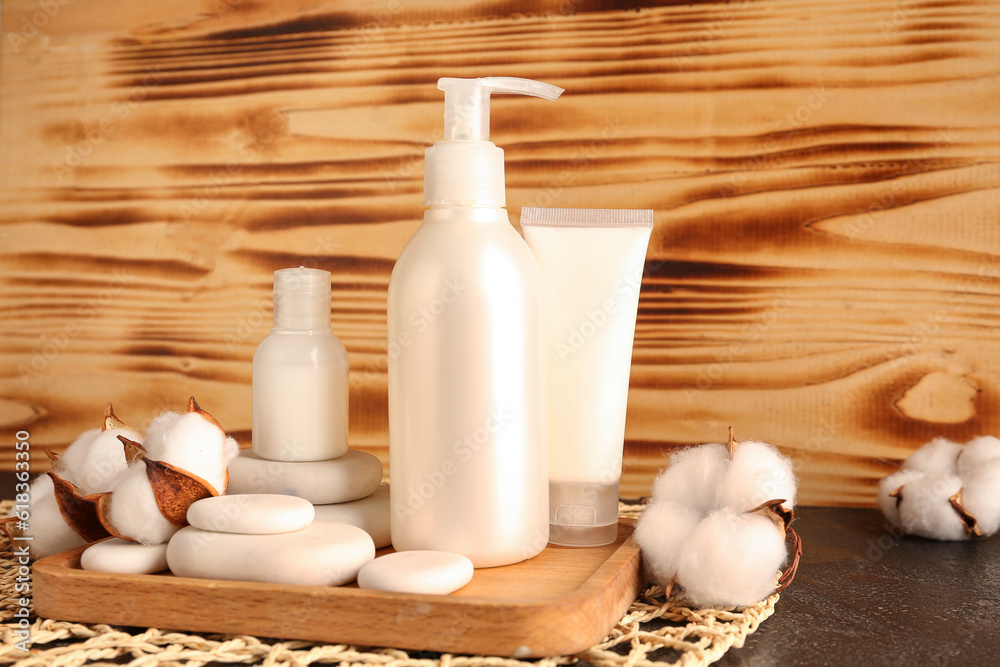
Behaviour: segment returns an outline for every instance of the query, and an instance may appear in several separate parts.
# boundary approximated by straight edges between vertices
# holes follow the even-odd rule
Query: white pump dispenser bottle
[[[388,292],[388,350],[391,534],[395,550],[433,549],[465,554],[477,568],[511,564],[539,554],[548,541],[548,476],[546,366],[538,266],[524,241],[509,223],[505,198],[503,151],[489,141],[489,95],[508,92],[557,99],[563,89],[536,81],[507,77],[471,79],[441,78],[437,86],[445,92],[445,137],[425,152],[424,221],[402,251],[393,270]]]

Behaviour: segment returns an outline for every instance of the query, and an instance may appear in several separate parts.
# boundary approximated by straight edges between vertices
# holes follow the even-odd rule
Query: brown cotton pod
[[[160,513],[171,523],[180,527],[188,525],[186,516],[189,506],[200,499],[221,495],[208,482],[194,474],[164,462],[142,457],[146,467],[146,473],[151,485]]]
[[[52,480],[54,489],[54,495],[61,514],[66,524],[84,540],[90,542],[105,538],[110,534],[100,520],[94,496],[82,496],[76,486],[51,471],[47,473]]]
[[[977,518],[967,511],[962,503],[962,493],[961,488],[957,493],[950,497],[949,501],[952,507],[958,515],[965,527],[966,532],[969,537],[983,537],[984,533],[978,523]]]
[[[190,396],[186,411],[197,413],[204,419],[217,427],[221,430],[223,430],[218,421],[210,414],[202,409],[193,396]]]
[[[128,428],[126,424],[119,419],[117,417],[114,413],[112,404],[110,401],[106,407],[101,431],[124,428]]]
[[[774,523],[775,527],[785,535],[786,542],[791,542],[791,548],[792,556],[788,566],[780,576],[775,592],[779,593],[789,586],[795,577],[802,553],[802,542],[800,537],[791,525],[794,518],[794,511],[784,506],[785,499],[774,499],[768,501],[747,513],[761,514],[767,517]]]
[[[98,518],[101,524],[110,535],[116,538],[131,542],[138,542],[134,538],[123,535],[115,528],[110,519],[111,500],[112,492],[105,492],[93,495]]]
[[[127,465],[131,465],[147,456],[147,452],[143,446],[139,443],[119,434],[117,437],[124,447],[124,454]]]
[[[202,409],[196,400],[194,396],[190,396],[186,411],[196,413],[204,419],[218,428],[225,434],[224,430],[216,419],[210,414]],[[225,472],[224,485],[221,491],[223,494],[228,487],[229,477],[228,468]]]

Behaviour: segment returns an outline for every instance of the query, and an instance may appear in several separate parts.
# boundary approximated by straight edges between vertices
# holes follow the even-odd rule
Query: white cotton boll
[[[223,431],[196,412],[189,412],[172,418],[166,413],[156,418],[148,431],[144,446],[150,458],[170,464],[202,478],[221,494],[226,489],[226,470],[229,462],[238,452],[238,444],[234,452]]]
[[[957,473],[957,458],[962,450],[962,445],[957,444],[942,437],[937,437],[914,452],[903,462],[902,468],[918,470],[928,474],[937,475],[948,475]]]
[[[711,514],[702,521],[682,550],[677,562],[677,581],[684,589],[686,597],[699,606],[746,606],[754,604],[774,593],[777,574],[786,557],[785,536],[770,519],[759,514],[738,513],[729,508],[723,508]]]
[[[965,510],[974,517],[985,536],[992,536],[1000,527],[1000,459],[993,459],[983,463],[974,471],[963,478],[963,484],[961,500]]]
[[[654,480],[652,496],[656,502],[670,501],[688,505],[705,514],[716,506],[717,488],[729,464],[729,457],[727,448],[719,444],[708,444],[699,446],[685,448],[671,454],[669,466]]]
[[[164,436],[176,423],[181,417],[182,413],[172,412],[164,412],[153,419],[147,431],[143,446],[150,457],[155,460],[162,460],[166,443]]]
[[[77,547],[87,543],[64,520],[55,498],[53,482],[48,475],[41,475],[30,486],[30,535],[34,538],[28,543],[30,555],[36,559]]]
[[[949,499],[962,488],[962,480],[957,475],[936,475],[928,474],[921,478],[906,484],[901,494],[902,498],[898,506],[899,522],[906,533],[941,540],[965,540],[967,536],[964,524],[951,504]]]
[[[972,439],[963,447],[957,459],[957,471],[960,476],[964,476],[975,471],[980,466],[991,460],[1000,459],[1000,440],[992,436],[983,436]]]
[[[642,558],[646,569],[653,582],[665,588],[676,573],[676,563],[681,549],[694,532],[702,518],[701,514],[692,507],[673,502],[657,500],[646,506],[634,532],[635,538],[642,550]]]
[[[879,485],[878,499],[879,505],[883,513],[892,523],[897,525],[900,523],[897,498],[888,495],[901,487],[925,476],[924,472],[917,470],[901,470],[882,479]]]
[[[137,441],[141,440],[141,436],[129,427],[103,430],[95,429],[81,434],[60,457],[53,469],[62,477],[74,484],[84,496],[109,490],[113,479],[127,467],[123,445],[117,436],[121,435],[131,440]]]
[[[166,543],[179,528],[164,518],[157,504],[154,493],[147,476],[145,463],[137,461],[118,477],[110,498],[111,503],[109,516],[110,522],[120,536],[133,539],[143,544],[149,545]]]
[[[718,497],[719,506],[728,507],[740,512],[744,512],[757,508],[767,501],[779,499],[784,500],[783,506],[789,509],[794,507],[796,496],[796,483],[791,461],[785,457],[773,446],[766,443],[754,441],[746,441],[738,445],[719,488]]]

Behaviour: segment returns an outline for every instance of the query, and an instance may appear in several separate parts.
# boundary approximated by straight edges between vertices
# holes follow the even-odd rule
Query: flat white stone
[[[389,486],[381,485],[374,493],[365,498],[349,502],[314,506],[315,517],[320,520],[343,523],[356,526],[366,531],[372,538],[377,549],[391,545],[390,523]]]
[[[297,532],[269,535],[250,535],[212,532],[189,526],[178,531],[171,539],[167,548],[167,562],[175,576],[313,586],[340,585],[354,581],[361,566],[374,558],[375,548],[369,535],[357,527],[344,524],[315,521],[307,527]]]
[[[449,594],[463,587],[472,579],[474,571],[472,561],[464,555],[449,552],[413,550],[393,553],[382,556],[364,565],[357,576],[359,588],[406,593],[435,594]]]
[[[311,503],[304,499],[292,496],[272,494],[236,494],[204,498],[193,503],[188,509],[187,518],[189,524],[202,530],[238,534],[275,534],[292,532],[303,529],[315,519],[315,512]]]
[[[301,497],[316,505],[347,502],[370,496],[380,486],[383,470],[378,458],[365,452],[351,450],[342,457],[324,461],[300,462],[285,462],[271,461],[258,457],[249,450],[243,450],[229,465],[229,481],[228,494],[281,494]]]
[[[167,544],[145,545],[116,538],[112,538],[95,543],[88,548],[81,554],[81,567],[86,570],[114,573],[135,574],[148,574],[160,572],[167,569]]]

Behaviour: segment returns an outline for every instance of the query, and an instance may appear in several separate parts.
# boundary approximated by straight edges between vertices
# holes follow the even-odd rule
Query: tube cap
[[[612,543],[618,538],[618,524],[619,480],[609,483],[577,483],[549,482],[550,511],[550,543],[565,546],[600,546]]]
[[[273,294],[274,302],[273,328],[283,330],[327,330],[331,328],[331,275],[329,271],[300,267],[276,270],[274,273]]]

